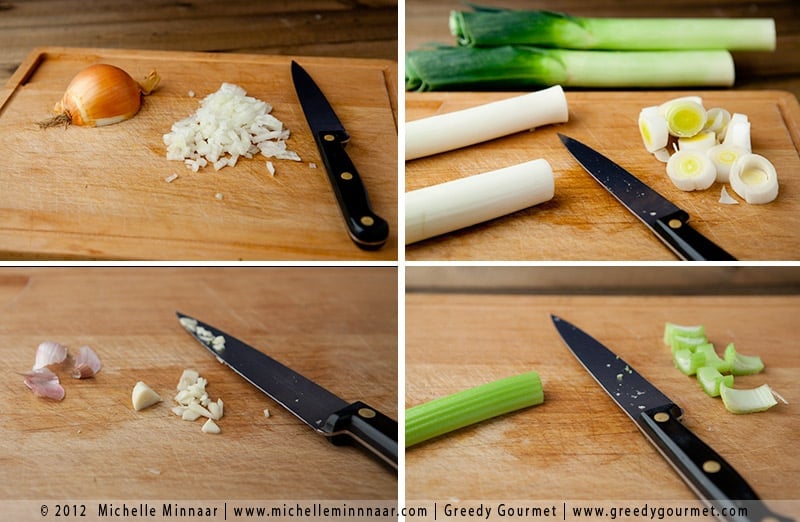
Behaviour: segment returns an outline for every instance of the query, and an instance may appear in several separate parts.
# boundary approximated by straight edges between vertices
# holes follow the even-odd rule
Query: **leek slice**
[[[669,139],[669,132],[667,122],[659,112],[658,107],[649,107],[641,110],[638,120],[640,133],[647,151],[653,153],[666,147]]]
[[[686,348],[676,350],[673,354],[673,360],[677,368],[683,373],[688,376],[694,375],[698,369],[704,366],[706,361],[705,354],[701,352],[694,352]]]
[[[736,350],[734,344],[730,343],[726,348],[724,354],[724,359],[730,366],[730,370],[733,375],[749,375],[756,374],[764,370],[764,365],[762,359],[758,356],[750,356],[739,354]]]
[[[732,387],[734,382],[734,377],[731,375],[724,375],[715,368],[710,366],[705,366],[698,368],[696,374],[697,380],[704,392],[711,397],[716,397],[720,395],[720,387],[723,383],[728,387]]]
[[[726,385],[725,383],[721,383],[719,388],[721,397],[726,409],[731,412],[737,414],[751,413],[764,411],[777,404],[777,402],[769,385],[765,384],[753,389],[735,389]]]
[[[411,91],[456,90],[525,90],[535,87],[559,85],[566,87],[639,87],[732,86],[734,81],[734,63],[729,51],[636,51],[624,52],[602,51],[582,51],[506,45],[497,47],[478,48],[466,47],[444,47],[408,51],[406,55],[405,89]]]
[[[714,107],[707,110],[707,122],[703,130],[713,132],[719,135],[726,129],[731,119],[731,113],[724,108]]]
[[[530,406],[541,404],[544,398],[540,377],[535,371],[509,377],[468,389],[415,406],[406,410],[405,431],[405,446],[409,447],[424,441],[481,421]]]
[[[702,104],[695,101],[687,100],[680,100],[671,103],[665,113],[665,116],[670,133],[677,137],[692,137],[702,131],[705,126],[707,119],[707,113]]]
[[[747,154],[747,150],[742,148],[726,144],[722,144],[711,147],[706,153],[715,166],[717,172],[716,181],[724,183],[729,181],[730,171],[731,167],[739,157]]]
[[[773,51],[776,45],[775,21],[768,18],[599,18],[572,16],[562,13],[539,10],[513,10],[490,8],[475,8],[475,11],[451,11],[449,23],[451,32],[458,40],[461,45],[480,46],[490,46],[514,44],[580,49],[638,50],[702,49],[755,50]]]
[[[667,163],[667,173],[670,179],[677,188],[685,191],[704,190],[710,187],[716,179],[717,175],[716,169],[712,161],[704,152],[695,150],[680,150],[672,155]]]
[[[690,137],[682,137],[678,139],[678,146],[679,150],[696,151],[700,151],[705,152],[717,144],[715,132],[710,131],[702,131],[695,135]]]
[[[768,159],[758,154],[744,154],[739,156],[730,168],[729,179],[732,189],[749,204],[768,204],[778,196],[779,188],[776,169]]]

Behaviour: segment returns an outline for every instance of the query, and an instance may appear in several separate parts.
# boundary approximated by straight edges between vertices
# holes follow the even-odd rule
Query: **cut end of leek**
[[[764,157],[756,154],[744,154],[736,159],[730,169],[729,180],[733,190],[749,204],[764,204],[772,202],[777,196],[779,188],[776,169],[772,163]]]
[[[641,137],[647,151],[653,153],[666,147],[669,139],[669,130],[665,119],[658,113],[658,107],[651,107],[642,110],[639,116],[638,123]]]
[[[707,114],[702,104],[692,100],[678,100],[671,103],[666,110],[665,115],[666,120],[670,133],[677,137],[689,137],[694,136],[704,129],[707,118]]]
[[[769,385],[765,384],[753,389],[735,389],[726,385],[725,383],[721,383],[719,389],[722,400],[727,410],[736,414],[742,414],[760,412],[765,411],[778,404]]]

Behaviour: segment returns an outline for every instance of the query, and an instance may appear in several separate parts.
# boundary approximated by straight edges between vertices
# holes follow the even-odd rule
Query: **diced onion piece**
[[[704,127],[707,119],[707,114],[703,106],[696,101],[686,100],[679,100],[671,103],[666,110],[665,116],[670,133],[677,137],[688,137],[693,136],[700,132]]]
[[[57,364],[62,362],[66,359],[67,353],[67,347],[56,342],[48,341],[44,341],[38,346],[35,357],[35,362],[32,369],[37,370],[52,364]]]
[[[653,153],[666,147],[669,139],[669,130],[666,121],[663,116],[659,114],[658,107],[649,107],[642,110],[639,115],[638,122],[641,137],[647,151]]]
[[[405,199],[406,245],[480,223],[548,201],[554,197],[555,184],[552,168],[546,160],[540,159],[525,163],[408,192]]]
[[[724,375],[715,368],[711,366],[705,366],[697,369],[696,374],[698,382],[706,394],[712,397],[716,397],[720,395],[720,387],[723,382],[728,387],[733,387],[734,377],[731,375]]]
[[[699,151],[685,150],[681,150],[672,155],[667,164],[667,173],[675,186],[684,191],[703,190],[711,186],[714,182],[716,178],[716,170],[713,164],[706,154]]]
[[[727,386],[724,382],[720,384],[720,394],[723,402],[727,410],[736,414],[752,413],[764,411],[778,404],[768,384],[764,384],[754,389],[737,389]]]
[[[683,137],[678,139],[678,146],[679,150],[689,150],[705,152],[717,144],[716,140],[716,136],[714,132],[704,131],[690,137]]]
[[[739,202],[730,195],[724,185],[721,190],[720,198],[718,203],[725,204],[738,204]]]
[[[739,157],[748,153],[745,149],[725,144],[721,144],[713,147],[706,152],[716,169],[716,182],[725,183],[729,181],[730,171],[731,167]]]
[[[729,179],[732,189],[749,204],[765,204],[771,202],[777,197],[779,189],[776,169],[772,163],[763,156],[756,154],[744,154],[737,159],[730,168]]]
[[[65,391],[59,381],[58,376],[45,366],[24,374],[24,384],[37,396],[58,401],[62,400],[65,395]]]
[[[132,402],[134,409],[138,411],[154,405],[158,403],[162,400],[159,394],[157,393],[145,383],[140,381],[135,384],[132,393]]]

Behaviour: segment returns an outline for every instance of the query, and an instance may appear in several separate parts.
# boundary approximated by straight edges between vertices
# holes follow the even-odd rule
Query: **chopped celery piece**
[[[730,370],[733,375],[750,375],[760,373],[764,368],[764,364],[759,356],[750,356],[739,354],[736,350],[732,342],[726,348],[724,355],[725,361],[732,365]]]
[[[406,436],[405,445],[409,447],[429,439],[484,420],[526,407],[541,404],[544,398],[540,377],[535,371],[498,380],[415,406],[406,410],[405,432]]]
[[[731,363],[720,357],[719,356],[716,351],[713,344],[709,343],[705,343],[698,346],[694,352],[703,353],[705,360],[704,366],[711,367],[722,373],[729,373],[731,370]]]
[[[682,348],[675,351],[673,355],[675,366],[683,373],[688,376],[694,375],[698,368],[705,366],[705,357],[704,353],[694,352],[686,348]]]
[[[765,384],[759,387],[752,389],[734,389],[723,383],[720,386],[720,395],[725,406],[731,413],[740,414],[764,411],[777,404],[776,400],[769,385]]]
[[[692,352],[696,351],[697,347],[708,343],[708,340],[704,337],[686,337],[678,335],[674,335],[671,340],[670,345],[672,349],[673,353],[680,349],[687,349]]]
[[[772,51],[776,46],[775,20],[768,18],[652,18],[588,17],[573,16],[563,13],[541,10],[520,10],[474,7],[475,11],[451,11],[449,23],[451,34],[457,37],[461,45],[487,46],[515,44],[581,49],[605,49],[625,51],[635,50],[706,49],[751,50]]]
[[[734,377],[731,375],[723,375],[715,368],[711,366],[704,366],[697,369],[696,375],[698,382],[706,394],[712,397],[716,397],[720,395],[720,384],[723,383],[729,387],[733,387]]]
[[[690,326],[680,325],[674,323],[666,322],[665,324],[664,337],[664,344],[671,346],[673,337],[678,336],[684,338],[695,338],[693,339],[701,338],[705,343],[706,337],[704,325],[694,325]]]

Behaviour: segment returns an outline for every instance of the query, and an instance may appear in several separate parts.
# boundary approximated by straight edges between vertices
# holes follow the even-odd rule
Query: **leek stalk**
[[[457,90],[473,89],[524,90],[548,86],[609,88],[618,87],[641,88],[651,87],[732,86],[734,82],[734,64],[730,53],[724,50],[658,51],[582,51],[507,45],[487,48],[459,47],[447,47],[410,51],[406,53],[405,87],[410,91]]]
[[[776,32],[774,19],[768,18],[596,18],[572,16],[558,12],[515,10],[491,10],[478,8],[475,12],[453,11],[450,16],[450,31],[463,46],[532,45],[573,49],[645,50],[712,49],[756,51],[773,51],[776,47]]]
[[[526,407],[541,404],[544,398],[540,376],[535,372],[529,372],[491,382],[415,406],[406,410],[405,431],[405,446],[409,447],[424,441],[472,424]]]

